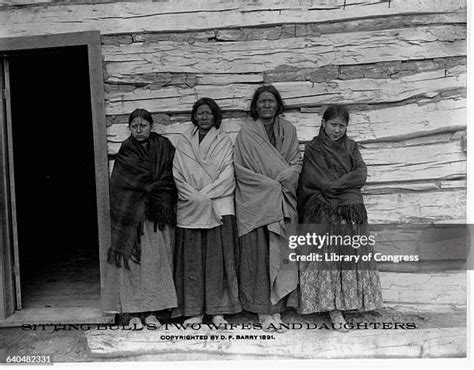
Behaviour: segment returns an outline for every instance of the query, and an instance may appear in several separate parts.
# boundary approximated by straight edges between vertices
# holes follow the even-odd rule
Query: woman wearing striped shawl
[[[137,108],[129,117],[129,127],[132,135],[123,142],[116,158],[110,182],[110,194],[112,237],[112,242],[108,251],[104,295],[104,311],[118,313],[134,316],[129,322],[130,326],[139,329],[143,327],[140,316],[144,316],[146,325],[161,326],[153,312],[177,307],[177,301],[172,273],[172,257],[173,253],[176,197],[176,189],[172,173],[174,148],[168,139],[151,131],[153,121],[150,112]]]

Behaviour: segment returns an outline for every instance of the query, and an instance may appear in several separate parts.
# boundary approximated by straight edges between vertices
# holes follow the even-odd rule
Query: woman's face
[[[335,141],[339,139],[346,133],[347,127],[347,122],[341,117],[336,117],[326,121],[323,118],[322,123],[322,124],[326,134],[330,137],[329,138]]]
[[[129,126],[132,135],[137,141],[141,142],[146,141],[149,137],[151,133],[151,123],[148,121],[140,117],[135,117],[132,121]]]
[[[208,105],[204,104],[198,107],[195,113],[195,119],[200,132],[203,133],[207,133],[214,125],[214,117],[213,113],[211,109]]]
[[[270,92],[264,91],[259,95],[256,106],[257,113],[259,118],[266,119],[271,119],[275,117],[277,111],[278,105],[277,101],[274,95]]]

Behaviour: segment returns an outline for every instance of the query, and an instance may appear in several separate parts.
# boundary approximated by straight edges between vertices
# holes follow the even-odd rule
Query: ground
[[[52,326],[47,326],[42,330],[25,330],[21,328],[0,328],[0,363],[5,361],[7,355],[28,355],[53,354],[55,362],[78,362],[101,361],[126,361],[130,358],[102,359],[91,356],[87,346],[86,330],[64,330],[54,331]],[[366,313],[352,313],[346,314],[347,321],[355,323],[360,322],[390,322],[415,323],[418,329],[466,327],[466,313],[462,311],[442,314],[430,313],[424,313],[412,314],[400,313],[390,309],[384,309],[376,312]],[[300,316],[293,312],[288,312],[282,316],[284,322],[314,322],[320,324],[325,323],[330,324],[328,314],[316,314]],[[228,321],[236,323],[255,322],[256,316],[249,313],[243,313],[230,317]],[[168,320],[169,323],[178,322],[183,320]],[[87,325],[82,328],[87,330]]]

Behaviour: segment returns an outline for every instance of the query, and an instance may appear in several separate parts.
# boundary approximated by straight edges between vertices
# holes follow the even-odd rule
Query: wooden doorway
[[[4,90],[1,146],[5,193],[2,210],[2,224],[8,231],[2,238],[1,252],[10,260],[3,263],[3,275],[0,300],[2,305],[3,326],[23,323],[62,323],[104,321],[100,309],[100,268],[110,237],[108,205],[108,185],[105,130],[99,33],[95,32],[86,33],[0,40],[0,50],[4,49],[2,57]]]

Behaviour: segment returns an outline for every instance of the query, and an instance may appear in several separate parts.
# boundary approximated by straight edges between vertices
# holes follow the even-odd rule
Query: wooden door
[[[6,318],[10,315],[17,309],[21,309],[20,272],[19,260],[18,239],[16,223],[15,193],[13,167],[13,153],[11,131],[11,111],[10,98],[9,69],[8,60],[5,58],[0,58],[0,85],[1,91],[0,118],[0,195],[0,254],[2,258],[0,265],[0,320]]]
[[[12,123],[9,99],[8,63],[6,59],[11,57],[14,53],[49,48],[56,48],[81,45],[86,45],[89,70],[89,79],[92,123],[94,172],[95,176],[99,251],[100,249],[100,272],[102,278],[106,252],[110,244],[110,226],[106,129],[103,88],[102,64],[100,34],[96,31],[54,35],[5,38],[0,38],[0,195],[0,323],[11,316],[9,321],[15,321],[15,317],[22,316],[23,322],[28,315],[28,320],[35,319],[34,312],[26,308],[20,312],[15,312],[21,308],[20,274],[18,240],[15,212],[15,187],[13,170]],[[101,310],[97,308],[80,317],[72,313],[74,321],[97,320],[97,315]],[[52,322],[61,318],[47,316],[47,321]]]

